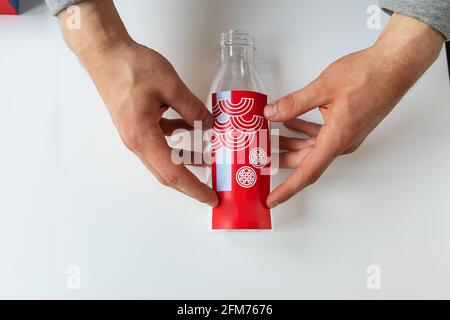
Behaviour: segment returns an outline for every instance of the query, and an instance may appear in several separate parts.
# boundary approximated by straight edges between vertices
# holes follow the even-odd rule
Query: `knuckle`
[[[330,90],[326,77],[319,77],[311,83],[311,87],[313,88],[313,91],[319,94],[326,95],[328,95]]]
[[[353,144],[355,139],[358,135],[359,129],[362,123],[362,122],[354,118],[354,114],[350,109],[347,103],[341,102],[339,114],[339,123],[335,123],[333,124],[335,134],[333,137],[333,141],[335,145],[346,149]]]
[[[206,108],[203,107],[199,104],[193,99],[192,98],[193,101],[191,103],[191,114],[193,121],[199,121],[200,123],[204,123],[206,124],[212,121],[209,121],[209,113]]]
[[[330,124],[333,134],[329,134],[327,138],[327,143],[329,148],[333,150],[336,155],[341,154],[353,144],[355,134],[353,129],[350,125],[344,124],[345,125],[340,124],[334,125]]]
[[[127,124],[125,125],[121,125],[119,130],[121,138],[125,146],[131,151],[137,153],[141,151],[142,149],[142,134],[137,129]]]
[[[158,177],[158,181],[163,185],[167,187],[174,187],[178,185],[178,178],[176,175],[172,174],[168,174]]]
[[[357,149],[358,147],[356,146],[354,146],[349,148],[343,153],[345,154],[349,154],[354,153]]]
[[[351,142],[353,140],[354,132],[352,127],[350,126],[346,126],[341,129],[340,133],[337,137],[338,139],[337,144],[343,146],[348,146]]]
[[[204,108],[199,106],[194,108],[194,119],[202,121],[205,121],[209,118],[209,114],[206,108]]]
[[[343,154],[350,154],[355,152],[360,146],[362,142],[361,140],[361,142],[353,145],[346,150],[345,151]]]
[[[314,171],[310,173],[306,176],[306,185],[311,185],[313,184],[320,178],[321,174],[321,173],[317,171]]]
[[[279,103],[279,107],[280,107],[279,111],[283,114],[290,114],[295,111],[295,103],[294,96],[291,94],[282,99]]]

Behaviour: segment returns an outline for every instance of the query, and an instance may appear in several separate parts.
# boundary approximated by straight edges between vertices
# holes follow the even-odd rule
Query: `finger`
[[[139,155],[144,164],[151,169],[156,170],[158,174],[156,176],[162,184],[180,191],[196,199],[213,207],[217,206],[218,200],[216,193],[210,188],[202,182],[182,164],[177,164],[172,161],[172,152],[167,143],[162,131],[158,126],[150,130],[145,139],[143,151]]]
[[[284,136],[280,136],[279,139],[279,149],[291,151],[297,151],[310,146],[314,145],[315,141],[315,138],[302,139],[300,138],[293,138]]]
[[[172,156],[174,153],[178,155],[184,165],[188,166],[201,167],[205,167],[209,166],[209,162],[205,160],[206,155],[200,152],[197,152],[184,149],[172,149]]]
[[[319,133],[319,132],[322,127],[322,125],[313,122],[309,122],[301,119],[294,119],[286,121],[285,120],[284,125],[289,129],[303,133],[311,137],[316,137]]]
[[[173,109],[177,111],[181,116],[189,125],[193,127],[195,121],[201,121],[202,127],[204,129],[209,129],[213,127],[214,122],[214,118],[206,107],[188,88],[180,79],[180,83],[177,87],[177,92],[169,97],[167,102],[171,105]]]
[[[307,186],[315,182],[321,175],[333,160],[337,157],[340,152],[333,140],[333,136],[325,130],[322,130],[315,144],[304,157],[294,172],[281,184],[275,188],[267,198],[267,205],[271,208],[273,208],[279,204],[284,202],[301,190]]]
[[[328,98],[322,86],[321,81],[315,80],[307,86],[278,100],[266,106],[264,110],[264,114],[267,119],[273,121],[284,121],[295,118],[315,108],[323,105],[328,102]]]
[[[194,164],[196,163],[190,164],[185,165],[189,168],[195,167],[202,168],[207,168],[211,166],[210,164],[203,162],[200,164]]]
[[[299,151],[291,152],[285,152],[280,154],[279,157],[279,167],[283,169],[288,169],[297,168],[298,166],[307,154],[308,154],[312,147],[308,147]]]
[[[159,122],[161,128],[164,134],[164,135],[169,136],[173,134],[173,132],[179,129],[192,130],[193,128],[182,119],[171,119],[161,118]]]

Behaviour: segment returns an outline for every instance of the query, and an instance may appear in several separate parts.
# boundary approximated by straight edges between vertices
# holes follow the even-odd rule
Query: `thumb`
[[[316,139],[316,143],[308,152],[301,161],[296,170],[281,184],[274,189],[267,198],[267,205],[271,208],[286,201],[301,190],[312,184],[317,180],[330,164],[340,153],[339,144],[335,141],[333,132],[325,127],[321,131]]]
[[[307,86],[276,101],[266,106],[264,110],[264,114],[267,119],[273,121],[284,121],[293,119],[315,108],[323,105],[328,102],[322,86],[318,80],[315,80]]]

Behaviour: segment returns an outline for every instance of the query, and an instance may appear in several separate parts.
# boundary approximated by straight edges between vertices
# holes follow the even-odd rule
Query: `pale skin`
[[[214,119],[202,102],[192,93],[182,81],[170,63],[161,55],[155,51],[133,41],[127,32],[117,12],[112,0],[86,1],[79,4],[82,22],[80,29],[69,29],[67,22],[71,15],[66,10],[58,15],[66,42],[78,57],[92,78],[107,107],[113,121],[125,145],[138,156],[144,165],[162,184],[175,189],[213,207],[218,204],[218,197],[211,188],[202,182],[183,165],[173,164],[171,157],[171,151],[164,136],[181,127],[189,128],[197,121],[201,121],[205,129],[212,127]],[[170,107],[177,111],[184,120],[170,120],[163,118],[163,113]]]
[[[316,79],[307,86],[272,103],[265,108],[265,116],[270,121],[283,122],[288,128],[309,135],[308,139],[280,137],[280,147],[287,151],[280,156],[280,166],[295,169],[287,179],[273,190],[267,199],[267,205],[272,208],[284,202],[318,179],[337,156],[355,151],[368,135],[394,107],[400,99],[437,58],[444,41],[442,34],[416,19],[394,14],[383,32],[373,46],[341,58],[332,64]],[[78,57],[92,78],[109,111],[114,124],[126,146],[139,157],[142,162],[162,184],[171,187],[213,207],[218,205],[218,197],[211,188],[203,183],[184,166],[171,163],[171,151],[164,137],[179,128],[189,129],[195,121],[202,121],[204,129],[212,128],[213,119],[206,107],[184,84],[170,63],[159,53],[135,42],[128,34],[111,0],[91,1],[80,3],[82,26],[79,30],[71,30],[66,22],[70,15],[66,10],[58,15],[66,42]],[[323,117],[323,125],[299,120],[298,116],[318,107]],[[179,113],[183,119],[171,120],[163,119],[163,113],[170,107]]]
[[[402,97],[437,58],[444,42],[444,36],[434,29],[415,19],[400,15],[394,14],[383,32],[372,47],[344,56],[329,66],[309,85],[274,102],[267,106],[264,111],[266,118],[271,121],[282,122],[289,128],[308,135],[309,139],[290,139],[283,136],[280,140],[280,147],[289,151],[281,155],[280,161],[283,165],[294,169],[293,173],[281,184],[272,191],[267,200],[267,205],[272,208],[284,202],[306,187],[314,183],[335,159],[340,155],[354,152],[378,124],[387,116]],[[296,118],[315,108],[319,108],[323,118],[323,125],[304,121]]]

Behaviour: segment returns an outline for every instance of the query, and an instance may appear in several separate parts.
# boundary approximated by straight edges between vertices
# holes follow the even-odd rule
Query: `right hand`
[[[190,128],[195,121],[201,121],[204,129],[212,128],[214,119],[203,103],[192,93],[182,81],[170,63],[159,53],[135,42],[128,36],[116,12],[112,1],[88,1],[80,4],[82,14],[85,18],[80,31],[64,30],[64,13],[60,16],[66,40],[81,60],[95,83],[111,115],[113,121],[125,145],[138,156],[143,163],[163,185],[173,188],[213,207],[218,204],[217,194],[209,187],[203,183],[182,164],[173,163],[170,149],[164,136],[179,128]],[[183,119],[169,120],[162,117],[169,106],[179,113]],[[108,23],[97,23],[104,18]],[[93,15],[98,17],[90,19]]]

